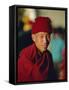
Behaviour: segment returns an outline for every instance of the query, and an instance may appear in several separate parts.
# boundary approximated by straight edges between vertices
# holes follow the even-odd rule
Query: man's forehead
[[[36,33],[36,35],[48,35],[50,33],[44,32],[40,32]]]

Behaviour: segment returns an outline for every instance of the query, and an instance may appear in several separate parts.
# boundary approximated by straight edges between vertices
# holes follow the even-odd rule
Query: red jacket
[[[38,51],[35,45],[36,44],[33,44],[31,45],[26,48],[22,50],[19,56],[17,64],[18,69],[17,72],[18,70],[18,75],[17,82],[22,82],[35,81],[50,80],[54,80],[54,74],[55,76],[54,71],[53,64],[51,55],[49,51],[48,50],[46,51],[42,54]]]

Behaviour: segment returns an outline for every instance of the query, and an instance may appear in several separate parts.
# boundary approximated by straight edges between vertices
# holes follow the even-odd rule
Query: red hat
[[[32,27],[32,34],[34,34],[40,32],[46,32],[51,33],[52,31],[51,20],[47,17],[37,17],[35,20],[35,22]]]

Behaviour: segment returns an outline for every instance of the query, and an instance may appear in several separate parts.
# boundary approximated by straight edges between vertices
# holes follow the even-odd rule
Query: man
[[[47,49],[48,46],[50,41],[50,35],[52,31],[51,20],[47,17],[37,17],[34,24],[33,23],[32,32],[32,36],[33,44],[27,47],[22,50],[19,56],[18,63],[18,77],[17,82],[22,82],[37,81],[51,80],[55,80],[56,78],[55,72],[53,66],[52,58],[51,54]]]

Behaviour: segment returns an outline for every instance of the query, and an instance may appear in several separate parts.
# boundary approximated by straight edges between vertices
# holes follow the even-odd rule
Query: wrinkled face
[[[47,48],[49,44],[50,40],[50,34],[49,34],[45,32],[39,32],[35,34],[32,34],[32,38],[36,46],[39,50],[40,52],[44,52]]]

